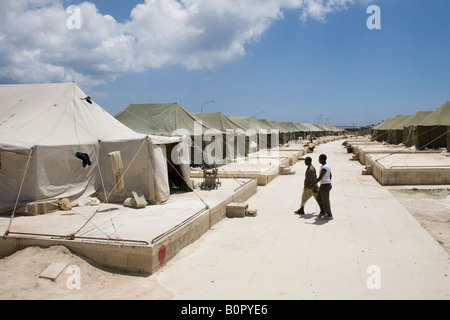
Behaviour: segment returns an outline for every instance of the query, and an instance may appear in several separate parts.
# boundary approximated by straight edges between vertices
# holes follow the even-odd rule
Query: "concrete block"
[[[66,268],[67,264],[65,263],[57,263],[55,262],[53,263],[45,269],[43,273],[41,273],[39,277],[42,278],[48,279],[54,281],[65,268]]]
[[[25,208],[24,215],[36,216],[38,215],[45,214],[57,211],[59,211],[60,207],[58,201],[54,200],[56,201],[48,201],[36,202],[28,203]]]
[[[132,193],[135,201],[135,207],[138,208],[145,208],[147,206],[147,202],[144,196],[140,193],[133,191]]]
[[[238,217],[245,217],[248,209],[248,203],[231,203],[227,205],[226,209],[226,213],[227,217],[231,218]]]

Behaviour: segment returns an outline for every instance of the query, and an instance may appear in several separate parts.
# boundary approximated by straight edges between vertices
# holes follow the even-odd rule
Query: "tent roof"
[[[305,132],[309,132],[310,130],[307,126],[301,123],[295,123],[296,128],[297,126],[298,131]]]
[[[274,121],[270,121],[266,119],[259,119],[259,121],[263,122],[265,124],[275,130],[278,130],[280,132],[287,132],[287,130],[283,127],[279,125],[280,124]]]
[[[415,125],[418,123],[428,115],[432,113],[431,111],[420,111],[415,114],[407,117],[407,118],[400,122],[395,125],[394,125],[393,129],[403,129],[404,127],[408,127],[414,125]]]
[[[403,123],[407,123],[408,119],[412,117],[411,115],[398,115],[389,122],[386,128],[387,129],[403,129],[404,126]]]
[[[146,137],[135,132],[122,124],[91,100],[91,105],[86,99],[87,95],[74,83],[58,83],[52,84],[0,85],[0,145],[6,148],[28,149],[36,145],[47,146],[55,146],[89,144],[96,144],[99,140],[103,141],[126,140]]]
[[[389,119],[388,119],[382,122],[374,127],[373,128],[373,129],[378,130],[385,130],[389,129],[389,124],[395,119],[391,118]]]
[[[316,125],[309,123],[302,123],[302,125],[306,126],[309,130],[311,132],[316,132],[323,131],[323,129],[316,126]]]
[[[272,130],[273,128],[261,121],[252,116],[240,116],[238,117],[230,117],[231,121],[232,120],[242,127],[246,129],[263,130]]]
[[[296,125],[295,126],[294,122],[280,122],[280,124],[284,126],[289,132],[296,132],[300,131]]]
[[[425,126],[443,125],[450,126],[450,101],[448,101],[445,103],[440,107],[439,108],[428,115],[419,122],[418,125]]]
[[[271,124],[277,128],[280,132],[284,133],[288,133],[290,132],[288,128],[285,127],[282,123],[275,121],[267,121]]]
[[[344,129],[337,126],[329,125],[327,125],[327,129],[328,127],[330,131],[337,132],[341,132],[345,131]]]
[[[313,125],[315,126],[320,129],[322,130],[320,131],[329,131],[329,130],[326,125],[316,124]]]
[[[222,131],[224,132],[227,130],[236,130],[238,129],[245,130],[244,128],[220,112],[211,112],[209,113],[194,113],[194,116],[198,117],[200,119],[213,129],[217,129]]]
[[[195,123],[196,122],[202,123],[202,133],[207,129],[212,129],[199,118],[175,102],[176,103],[164,103],[142,104],[132,104],[127,108],[115,115],[115,118],[130,128],[141,133],[168,136],[173,136],[176,130],[182,129],[187,131],[190,135],[194,135]]]

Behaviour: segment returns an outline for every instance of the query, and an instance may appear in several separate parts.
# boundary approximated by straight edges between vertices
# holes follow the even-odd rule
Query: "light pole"
[[[204,105],[209,103],[213,103],[216,101],[212,100],[210,101],[208,101],[202,104],[201,111],[203,114],[203,109]]]
[[[256,118],[258,114],[261,114],[265,112],[263,111],[261,111],[257,113],[253,116]]]

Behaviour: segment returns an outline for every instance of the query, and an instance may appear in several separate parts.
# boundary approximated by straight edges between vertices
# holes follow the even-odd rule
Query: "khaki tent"
[[[239,116],[237,117],[231,117],[229,118],[242,127],[246,129],[247,134],[250,138],[250,144],[249,151],[254,152],[263,149],[272,148],[273,143],[277,145],[273,147],[277,147],[279,139],[278,136],[279,133],[278,130],[274,129],[270,126],[252,116]]]
[[[313,124],[309,123],[300,123],[304,126],[309,129],[309,134],[314,136],[316,137],[320,136],[324,134],[324,130]]]
[[[167,136],[190,135],[190,136],[201,135],[207,130],[211,128],[200,119],[177,103],[152,103],[150,104],[132,104],[127,108],[115,115],[115,118],[135,131],[140,133]]]
[[[448,144],[449,137],[450,117],[450,101],[448,101],[440,107],[425,117],[415,126],[414,131],[415,131],[411,136],[415,146],[419,149],[430,148],[450,148]]]
[[[223,152],[222,150],[223,159],[230,161],[239,157],[244,157],[248,155],[248,148],[246,152],[245,146],[248,144],[245,134],[245,129],[225,115],[220,112],[210,112],[208,113],[194,113],[194,116],[198,118],[212,128],[212,129],[220,131],[222,138]]]
[[[302,137],[304,132],[300,131],[298,126],[293,122],[280,122],[290,133],[290,140],[298,140],[300,136],[301,137]]]
[[[334,135],[340,135],[344,134],[345,130],[344,129],[337,126],[330,125],[326,125],[326,126],[331,134]]]
[[[260,121],[267,125],[267,126],[272,128],[274,130],[278,131],[279,139],[279,144],[283,145],[284,144],[288,143],[290,140],[290,132],[283,126],[278,122],[274,121],[270,121],[265,119],[260,119]]]
[[[398,144],[402,142],[403,138],[403,131],[404,127],[408,124],[410,120],[408,120],[414,116],[408,115],[399,115],[392,120],[387,128],[387,135],[386,142],[390,144]]]
[[[165,136],[189,136],[191,139],[191,164],[201,165],[205,162],[210,163],[214,162],[214,159],[206,159],[204,152],[209,142],[204,140],[204,133],[213,128],[178,104],[179,103],[153,103],[151,104],[132,104],[127,108],[115,115],[115,118],[128,127],[137,132],[145,134],[149,134]]]
[[[372,130],[371,135],[371,139],[377,141],[386,141],[390,123],[394,120],[392,119],[387,119],[374,127]]]
[[[170,194],[168,174],[168,161],[173,160],[180,165],[179,171],[184,172],[183,179],[190,183],[186,166],[182,161],[183,139],[144,135],[136,133],[115,119],[93,101],[74,83],[62,83],[64,84],[0,85],[0,213],[12,212],[16,207],[16,212],[26,212],[29,203],[67,198],[74,200],[95,195],[101,198],[107,198],[109,202],[122,202],[135,191],[142,193],[149,202],[155,204],[167,201]],[[169,147],[175,150],[169,160],[168,151]]]
[[[427,116],[433,112],[431,111],[419,111],[408,119],[407,123],[404,124],[402,141],[401,141],[405,146],[410,147],[414,145],[415,145],[414,138],[416,130],[415,129],[417,124]]]
[[[305,125],[301,123],[295,123],[295,125],[298,131],[301,132],[301,137],[305,139],[310,135],[310,129]]]

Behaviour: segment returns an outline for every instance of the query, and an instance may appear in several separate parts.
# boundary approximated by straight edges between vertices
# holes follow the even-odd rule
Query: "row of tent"
[[[192,182],[190,178],[190,160],[185,161],[192,148],[192,136],[199,125],[201,133],[212,128],[222,132],[228,129],[278,129],[281,143],[309,134],[313,135],[338,134],[343,131],[336,127],[305,124],[281,123],[259,120],[253,117],[241,117],[229,118],[220,113],[192,114],[176,103],[165,104],[131,105],[114,117],[99,106],[74,83],[58,83],[52,84],[0,85],[0,214],[23,211],[30,202],[35,202],[66,198],[77,199],[94,195],[103,200],[119,203],[128,198],[133,191],[139,191],[151,205],[168,201],[172,187],[192,191]],[[181,129],[180,135],[173,133]]]
[[[373,128],[371,134],[372,140],[386,142],[390,144],[403,144],[408,147],[414,146],[418,149],[447,148],[450,152],[450,101],[448,101],[434,111],[420,111],[411,115],[399,115],[391,119],[387,119]]]
[[[183,107],[177,103],[155,103],[153,104],[132,104],[114,116],[115,118],[128,127],[139,133],[167,136],[184,135],[189,136],[192,142],[190,156],[192,166],[217,165],[228,163],[238,158],[245,158],[250,154],[260,150],[274,148],[300,138],[317,137],[328,135],[339,135],[345,132],[341,127],[318,125],[307,123],[280,122],[256,119],[252,116],[229,117],[220,112],[198,113],[191,113]]]
[[[323,125],[306,123],[280,122],[258,119],[252,116],[247,116],[229,117],[220,112],[202,113],[191,113],[183,107],[177,103],[158,103],[154,104],[132,104],[127,108],[115,115],[115,118],[135,131],[148,134],[170,136],[180,129],[185,131],[191,136],[198,134],[199,130],[195,131],[195,123],[201,123],[202,127],[202,133],[209,129],[216,129],[224,133],[228,130],[251,130],[273,132],[279,133],[279,143],[284,144],[290,141],[305,138],[310,135],[317,137],[328,135],[338,135],[342,134],[346,131],[339,127],[328,125]]]

